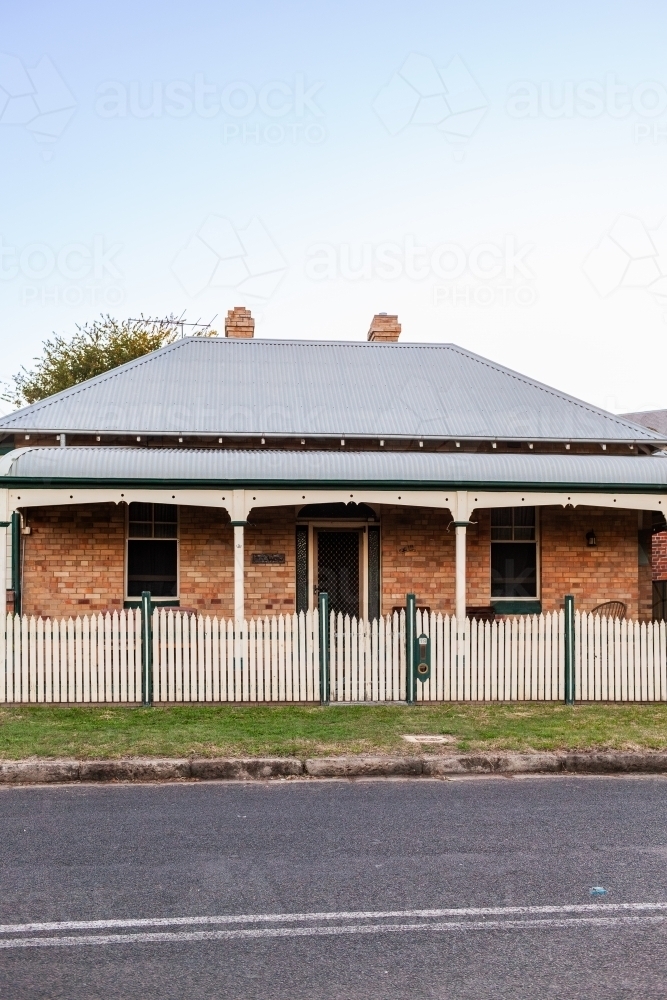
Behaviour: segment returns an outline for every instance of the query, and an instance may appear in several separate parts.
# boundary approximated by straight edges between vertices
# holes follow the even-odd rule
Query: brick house
[[[650,556],[652,576],[653,618],[657,620],[667,619],[667,528],[663,520],[656,519],[653,525],[652,536],[650,542]],[[654,410],[623,414],[624,417],[649,428],[667,437],[667,410]]]
[[[376,315],[365,342],[279,342],[254,338],[254,320],[239,306],[228,314],[224,338],[185,338],[140,359],[0,419],[0,519],[11,528],[0,532],[0,564],[9,606],[32,615],[68,615],[135,605],[145,589],[160,603],[237,618],[312,608],[325,589],[334,609],[372,619],[404,603],[408,590],[433,611],[514,614],[558,609],[568,591],[584,611],[610,600],[623,602],[630,617],[651,618],[652,584],[646,543],[667,506],[667,434],[601,410],[451,344],[402,344],[396,316]]]

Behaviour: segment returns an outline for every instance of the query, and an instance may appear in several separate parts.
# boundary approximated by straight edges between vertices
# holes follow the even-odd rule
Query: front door
[[[334,613],[359,617],[360,612],[360,539],[361,535],[359,530],[339,530],[317,529],[317,590],[329,594],[329,607]]]

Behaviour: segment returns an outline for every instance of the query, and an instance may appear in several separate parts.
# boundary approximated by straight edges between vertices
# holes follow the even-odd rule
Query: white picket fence
[[[386,702],[406,700],[406,668],[405,611],[368,622],[348,617],[331,615],[330,626],[330,702]]]
[[[455,617],[424,613],[422,620],[417,611],[416,631],[425,633],[431,640],[431,675],[429,680],[417,683],[417,701],[485,701],[564,700],[565,694],[565,621],[563,612],[498,620],[491,623],[467,620],[463,639],[459,650]],[[576,683],[576,637],[582,615],[575,617],[575,687]]]
[[[211,701],[254,702],[287,701],[320,702],[319,636],[317,611],[269,618],[259,618],[244,622],[240,638],[236,641],[233,621],[162,610],[153,615],[153,698],[155,702]]]
[[[0,702],[141,702],[141,611],[129,611],[57,620],[8,615],[5,629],[0,628]]]
[[[152,619],[153,702],[320,702],[320,684],[318,612],[259,618],[245,622],[238,637],[231,621],[159,608]],[[131,610],[55,621],[8,615],[5,629],[0,628],[0,703],[138,703],[142,696],[141,613]],[[464,635],[459,639],[455,617],[417,612],[416,632],[429,634],[431,642],[431,677],[416,684],[417,701],[564,701],[564,612],[484,623],[466,620]],[[575,698],[584,701],[667,701],[667,638],[665,624],[615,620],[575,613]],[[406,699],[405,612],[369,622],[330,615],[330,699],[332,703],[398,702]]]
[[[416,612],[416,634],[427,634],[431,641],[431,670],[429,679],[416,684],[416,701],[467,701],[564,700],[564,613],[517,618],[488,623],[466,620],[464,634],[459,644],[455,616]],[[369,623],[339,616],[331,622],[330,697],[332,702],[399,701],[406,699],[406,669],[405,612]],[[576,616],[575,628],[580,628],[580,616]]]

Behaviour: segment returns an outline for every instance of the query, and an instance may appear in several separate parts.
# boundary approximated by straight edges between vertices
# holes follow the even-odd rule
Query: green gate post
[[[17,512],[13,512],[11,516],[11,543],[12,545],[11,562],[12,589],[14,594],[14,614],[21,614],[21,515]]]
[[[406,597],[406,698],[407,704],[414,704],[416,697],[415,650],[416,606],[415,593],[408,593]]]
[[[320,663],[320,700],[322,705],[328,706],[330,701],[330,637],[329,604],[328,593],[320,593],[318,603]]]
[[[141,597],[141,619],[142,641],[142,703],[144,707],[152,707],[153,695],[152,643],[151,614],[151,591],[143,591]]]
[[[574,595],[566,595],[564,616],[565,622],[565,635],[564,639],[565,647],[565,704],[570,705],[574,705],[575,695],[574,670],[575,656],[574,602]]]

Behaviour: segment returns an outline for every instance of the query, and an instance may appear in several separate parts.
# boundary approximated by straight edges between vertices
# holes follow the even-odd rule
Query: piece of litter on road
[[[425,734],[405,734],[401,737],[406,741],[411,743],[438,744],[444,744],[456,742],[456,737],[449,735]]]
[[[607,891],[604,887],[597,886],[590,888],[589,893],[592,896],[602,896],[607,894]]]

